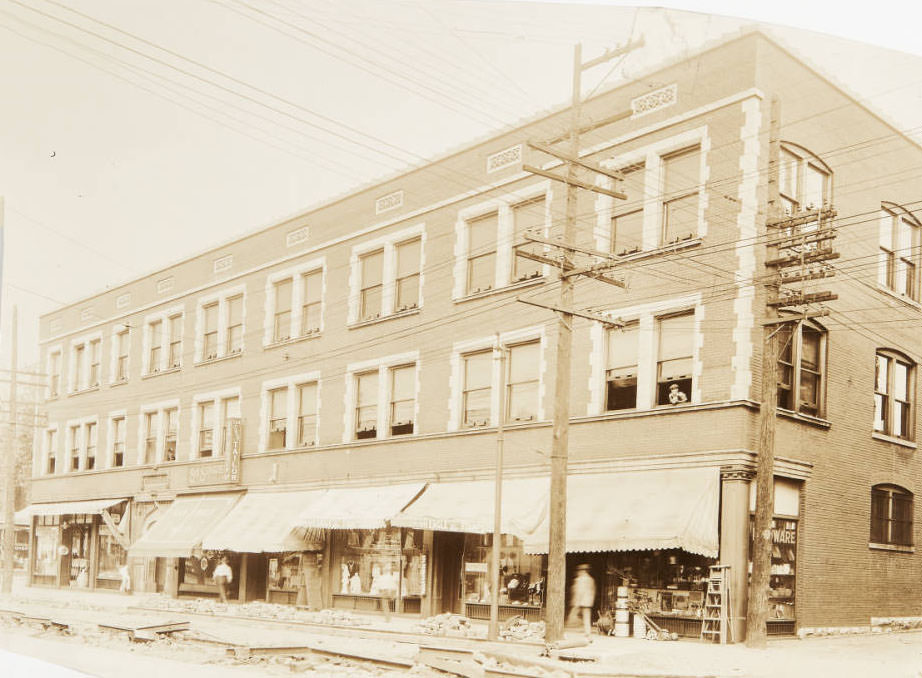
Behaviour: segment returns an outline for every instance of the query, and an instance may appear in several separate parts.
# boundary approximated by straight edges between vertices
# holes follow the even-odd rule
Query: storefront
[[[536,621],[542,618],[545,600],[546,560],[545,556],[525,554],[522,540],[512,535],[503,535],[499,556],[500,569],[498,606],[500,619],[519,615],[530,621]],[[489,619],[492,599],[490,568],[491,564],[493,535],[466,534],[462,566],[464,573],[462,595],[465,616],[476,619]]]

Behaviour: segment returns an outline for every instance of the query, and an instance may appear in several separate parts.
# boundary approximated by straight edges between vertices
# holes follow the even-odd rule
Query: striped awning
[[[237,493],[178,498],[159,515],[156,523],[130,547],[129,556],[134,557],[144,556],[153,557],[190,557],[195,548],[201,545],[204,538],[231,510],[241,495]]]
[[[720,493],[720,472],[718,468],[692,468],[570,476],[567,480],[567,501],[566,550],[570,552],[591,552],[641,550],[676,548],[710,557],[717,557],[719,549],[718,525]],[[525,539],[525,552],[535,554],[548,552],[548,523],[546,518],[535,531]]]
[[[409,483],[386,486],[334,488],[323,491],[310,506],[304,509],[298,519],[298,525],[303,528],[326,529],[377,529],[386,527],[387,523],[419,495],[426,483]]]
[[[201,546],[208,550],[228,550],[243,553],[266,553],[312,550],[317,550],[323,546],[314,542],[309,537],[308,530],[299,526],[299,518],[306,508],[314,504],[325,492],[321,490],[314,491],[250,492],[205,536]]]
[[[103,499],[63,502],[33,504],[15,513],[15,524],[29,524],[32,516],[46,516],[92,514],[99,514],[104,510],[125,501],[125,497],[115,499]]]
[[[419,498],[391,520],[393,526],[481,534],[492,533],[494,528],[495,482],[490,480],[430,484]],[[501,524],[503,533],[525,538],[537,528],[546,515],[549,497],[549,477],[516,479],[505,480],[502,484]]]

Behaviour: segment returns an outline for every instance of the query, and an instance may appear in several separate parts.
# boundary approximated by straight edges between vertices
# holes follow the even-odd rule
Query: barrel
[[[630,612],[626,609],[616,609],[615,613],[614,634],[617,637],[630,637]]]
[[[633,621],[633,638],[645,639],[646,635],[646,623],[642,615],[638,614],[634,614]]]

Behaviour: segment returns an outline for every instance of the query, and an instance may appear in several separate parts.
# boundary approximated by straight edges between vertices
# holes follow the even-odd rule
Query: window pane
[[[397,277],[402,278],[419,272],[420,265],[421,239],[418,238],[411,241],[403,243],[397,245]]]
[[[469,355],[464,357],[465,363],[465,390],[471,390],[482,388],[490,388],[492,381],[492,355],[490,351]]]
[[[697,147],[668,156],[663,159],[664,185],[664,191],[667,197],[674,197],[692,191],[696,191],[699,183],[700,157],[699,149]]]
[[[271,391],[271,418],[282,418],[286,416],[287,406],[287,388],[282,388]]]
[[[808,163],[806,169],[804,179],[804,194],[801,202],[808,209],[815,209],[823,207],[826,201],[826,188],[828,175],[819,168]]]
[[[509,418],[514,421],[528,421],[533,420],[537,417],[538,401],[538,383],[534,381],[517,384],[510,384],[508,410]]]
[[[643,210],[637,210],[613,217],[612,222],[612,252],[618,255],[628,254],[643,249]],[[694,217],[697,219],[697,209]]]
[[[200,419],[202,428],[213,428],[214,424],[214,406],[212,402],[200,403]]]
[[[479,389],[465,392],[464,403],[464,415],[463,424],[466,427],[479,426],[484,426],[488,424],[490,419],[491,399],[491,393],[489,389]]]
[[[799,161],[798,157],[786,150],[782,150],[779,171],[779,180],[781,193],[796,200],[797,194],[797,173]]]
[[[540,342],[530,342],[530,343],[517,345],[510,347],[508,352],[509,358],[509,383],[516,383],[539,379]]]
[[[218,306],[216,303],[208,305],[204,309],[204,323],[206,332],[211,332],[216,330],[218,321]]]
[[[278,282],[275,285],[276,302],[275,306],[276,313],[290,311],[292,306],[292,279],[289,279]]]
[[[150,324],[150,333],[151,345],[154,346],[161,344],[162,340],[162,321],[155,321]]]
[[[664,206],[664,217],[663,244],[669,244],[693,237],[697,234],[698,212],[698,194],[668,201]]]
[[[545,219],[545,198],[536,199],[513,206],[513,214],[514,228],[513,245],[517,252],[530,252],[539,255],[543,253],[543,245],[526,240],[525,233],[541,237],[544,235]],[[542,263],[514,254],[513,280],[520,280],[538,276],[542,271]]]
[[[877,393],[886,394],[888,393],[888,379],[890,359],[885,356],[877,355],[876,358],[876,370],[875,389]]]
[[[375,317],[380,314],[382,302],[382,288],[380,285],[375,287],[364,289],[362,290],[361,309],[361,315],[362,319],[367,319]]]
[[[469,256],[476,256],[495,249],[498,223],[498,213],[494,213],[487,215],[468,221],[468,232],[469,236],[468,245],[468,250]]]
[[[402,310],[418,306],[419,300],[419,274],[397,280],[397,311]]]
[[[236,296],[228,299],[228,326],[238,325],[242,323],[243,299],[242,296]]]
[[[240,418],[240,399],[237,397],[232,397],[224,400],[224,412],[225,420],[229,419]]]
[[[874,422],[874,430],[884,432],[886,431],[886,423],[888,412],[888,400],[887,396],[879,394],[875,394],[874,405],[875,403]]]
[[[378,395],[378,372],[371,372],[357,376],[357,403],[362,406],[376,404]]]
[[[362,256],[362,287],[364,288],[382,284],[383,262],[383,250]]]
[[[820,347],[821,337],[820,333],[814,330],[804,327],[802,335],[802,349],[801,362],[803,368],[808,368],[814,371],[818,371],[820,360]]]
[[[415,392],[416,370],[415,365],[400,367],[392,369],[392,400],[398,400],[413,399]]]
[[[492,289],[495,271],[495,254],[491,253],[473,258],[469,260],[468,275],[468,292],[471,293]]]
[[[909,366],[903,362],[897,361],[893,361],[893,394],[896,399],[905,401],[908,400],[909,378]]]
[[[182,336],[182,315],[172,316],[169,320],[170,324],[170,340],[175,341],[180,340]]]
[[[638,327],[634,325],[620,330],[611,330],[608,334],[609,341],[608,346],[608,369],[618,372],[617,368],[624,367],[634,368],[635,376],[636,372],[638,349]]]
[[[318,270],[307,274],[304,278],[304,304],[317,303],[321,301],[322,293],[322,271]]]
[[[683,357],[689,357],[693,354],[694,324],[693,314],[685,314],[687,315],[673,316],[659,319],[659,360],[664,360]]]

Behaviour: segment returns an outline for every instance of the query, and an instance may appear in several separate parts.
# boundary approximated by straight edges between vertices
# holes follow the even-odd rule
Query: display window
[[[33,570],[33,577],[44,583],[54,583],[58,572],[60,555],[59,550],[61,546],[59,520],[58,516],[41,516],[36,519]]]
[[[290,591],[297,589],[302,577],[302,557],[300,553],[288,553],[273,556],[268,559],[268,585],[270,589]]]
[[[179,577],[180,591],[195,593],[217,593],[217,586],[213,579],[213,573],[223,556],[228,558],[233,577],[228,589],[228,595],[236,599],[239,582],[240,568],[240,555],[232,552],[205,551],[196,553],[189,557],[180,559]]]
[[[530,617],[525,611],[529,609],[540,610],[544,603],[546,572],[546,556],[525,554],[522,541],[511,535],[502,535],[500,550],[499,605],[523,608],[523,616]],[[492,561],[492,535],[466,534],[463,555],[464,590],[462,594],[468,616],[482,618],[492,601],[490,565]],[[511,611],[504,609],[504,614]]]
[[[777,517],[772,520],[771,530],[772,536],[769,605],[769,623],[791,622],[795,621],[795,598],[797,533],[798,521],[794,519]],[[749,561],[749,572],[752,573],[752,562]],[[752,551],[752,540],[750,540],[750,554]],[[752,519],[750,523],[752,534]]]
[[[114,580],[121,581],[120,569],[127,561],[127,553],[106,525],[99,525],[99,543],[97,573],[97,579]]]

